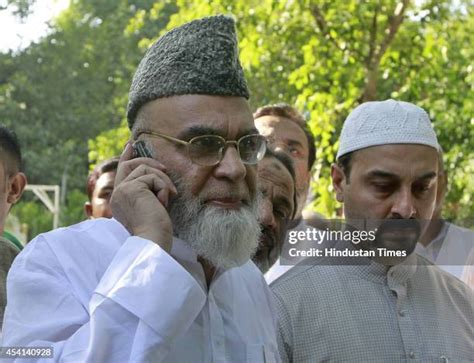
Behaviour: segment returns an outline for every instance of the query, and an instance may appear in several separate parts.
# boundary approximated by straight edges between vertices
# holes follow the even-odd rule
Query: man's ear
[[[24,173],[20,172],[18,172],[9,178],[7,202],[10,204],[14,204],[19,200],[23,193],[27,182],[27,179]]]
[[[346,179],[345,175],[343,171],[338,165],[334,163],[331,167],[331,171],[332,183],[334,189],[336,193],[336,197],[337,201],[343,203],[344,201],[344,188],[346,183]]]
[[[87,201],[89,202],[85,202],[84,207],[84,212],[88,219],[92,219],[92,206],[91,202]]]

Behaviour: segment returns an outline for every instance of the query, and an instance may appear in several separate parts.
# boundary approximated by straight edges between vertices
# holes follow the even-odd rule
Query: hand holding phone
[[[166,209],[170,197],[177,194],[176,188],[166,173],[166,168],[163,164],[151,157],[151,153],[142,141],[138,141],[133,146],[128,142],[120,158],[116,176],[115,186],[111,201],[112,212],[115,219],[124,225],[131,234],[153,241],[169,252],[172,244],[172,224]]]
[[[153,158],[152,153],[147,146],[143,140],[138,140],[132,145],[134,154],[133,155],[134,158],[140,157],[145,158]],[[160,200],[164,205],[166,208],[168,203],[168,198],[165,199],[167,200]]]

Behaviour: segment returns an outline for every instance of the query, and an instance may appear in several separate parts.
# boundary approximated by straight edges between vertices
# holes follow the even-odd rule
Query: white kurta
[[[192,250],[180,240],[174,240],[171,256],[153,242],[132,236],[115,220],[98,219],[47,233],[36,237],[15,260],[7,280],[8,300],[4,321],[3,346],[17,346],[54,347],[54,361],[69,362],[249,362],[280,362],[276,340],[276,325],[272,297],[263,278],[254,264],[250,262],[238,268],[216,272],[208,291],[203,270]]]
[[[468,259],[469,255],[474,251],[474,231],[454,225],[454,224],[445,222],[445,223],[439,235],[425,247],[418,242],[415,250],[418,254],[426,258],[430,261],[436,264],[442,269],[461,279],[463,278],[463,272],[465,265],[469,264]]]

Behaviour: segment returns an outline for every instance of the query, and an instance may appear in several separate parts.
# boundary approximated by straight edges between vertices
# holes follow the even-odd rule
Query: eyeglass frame
[[[199,135],[192,138],[188,141],[183,140],[167,135],[154,131],[148,130],[144,130],[137,133],[136,138],[137,139],[142,135],[148,135],[152,136],[161,137],[169,141],[172,141],[180,144],[186,146],[186,152],[191,160],[197,164],[201,166],[214,166],[219,164],[222,160],[225,154],[226,149],[228,144],[235,144],[236,149],[238,153],[240,159],[243,164],[248,165],[255,165],[264,158],[265,152],[261,155],[263,156],[254,163],[245,162],[242,158],[240,154],[239,144],[242,139],[249,136],[259,136],[263,141],[265,145],[265,151],[267,147],[267,139],[263,135],[257,134],[249,134],[243,136],[237,140],[227,140],[223,137],[219,135]],[[220,157],[216,163],[207,165],[203,165],[196,162],[190,154],[189,147],[193,140],[202,137],[214,137],[219,139],[223,141],[224,147],[220,151]]]

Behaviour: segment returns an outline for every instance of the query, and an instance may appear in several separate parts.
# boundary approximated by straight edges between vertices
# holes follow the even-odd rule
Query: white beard
[[[214,206],[204,205],[195,197],[190,196],[185,191],[184,185],[175,178],[172,179],[178,191],[178,196],[169,202],[169,212],[173,227],[174,235],[181,239],[191,247],[197,255],[211,263],[214,267],[226,269],[239,266],[247,262],[257,249],[260,233],[260,226],[257,218],[258,214],[258,198],[254,198],[251,206],[244,205],[238,210],[230,210]]]

